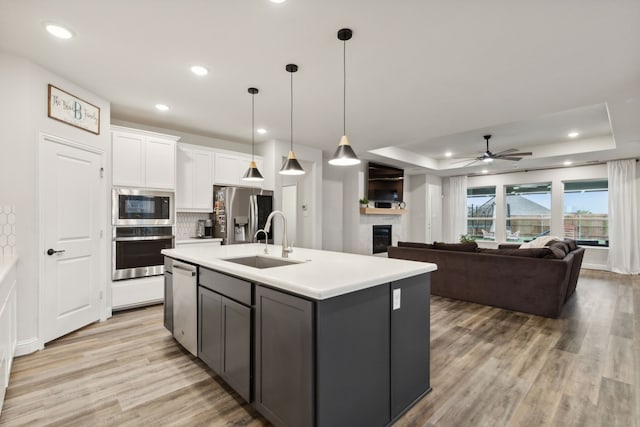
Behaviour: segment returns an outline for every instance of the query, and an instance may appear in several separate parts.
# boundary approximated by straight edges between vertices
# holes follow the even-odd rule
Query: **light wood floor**
[[[640,278],[583,270],[575,296],[565,310],[561,319],[549,319],[437,297],[432,302],[431,384],[434,390],[397,422],[396,426],[640,426],[640,319]],[[162,326],[162,305],[117,314],[106,322],[92,325],[53,342],[41,352],[15,359],[10,383],[0,420],[1,425],[173,425],[262,426],[268,423],[199,361],[181,349]]]

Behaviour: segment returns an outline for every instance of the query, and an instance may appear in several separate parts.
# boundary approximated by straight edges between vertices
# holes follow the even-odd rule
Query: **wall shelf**
[[[401,215],[406,213],[408,211],[405,209],[383,208],[370,208],[360,207],[360,214],[375,215]]]

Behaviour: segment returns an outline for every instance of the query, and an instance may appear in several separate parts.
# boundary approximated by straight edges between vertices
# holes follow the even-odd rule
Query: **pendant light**
[[[352,30],[345,28],[338,31],[337,36],[339,40],[343,41],[343,133],[338,146],[333,156],[329,161],[330,165],[344,166],[355,165],[361,162],[353,150],[346,135],[346,41],[351,39],[352,35]]]
[[[283,175],[303,175],[305,172],[298,161],[293,150],[293,73],[297,72],[298,68],[297,64],[287,64],[285,68],[287,72],[289,72],[291,76],[291,82],[290,87],[291,99],[290,132],[290,150],[287,158],[280,169],[279,173]]]
[[[251,124],[252,128],[252,155],[250,164],[248,169],[243,176],[242,181],[250,181],[254,182],[259,181],[263,181],[264,179],[257,167],[254,158],[255,144],[254,137],[255,133],[254,118],[254,109],[255,95],[260,91],[256,88],[250,87],[252,88],[248,88],[248,93],[250,93],[252,97],[252,120]]]

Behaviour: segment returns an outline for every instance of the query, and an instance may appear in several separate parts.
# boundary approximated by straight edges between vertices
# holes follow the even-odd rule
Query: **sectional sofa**
[[[548,317],[559,317],[565,304],[575,291],[585,248],[578,247],[573,239],[553,240],[547,246],[539,248],[521,249],[515,244],[500,245],[498,249],[480,249],[475,242],[455,244],[435,242],[431,244],[407,242],[398,242],[398,246],[389,246],[388,257],[436,263],[439,269],[431,274],[431,294]]]

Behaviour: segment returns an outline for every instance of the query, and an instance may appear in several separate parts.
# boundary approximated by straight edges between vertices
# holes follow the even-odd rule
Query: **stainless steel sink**
[[[261,269],[277,267],[301,263],[305,261],[302,261],[262,256],[257,255],[255,256],[241,257],[235,258],[221,259],[224,261],[231,262],[248,266]]]

